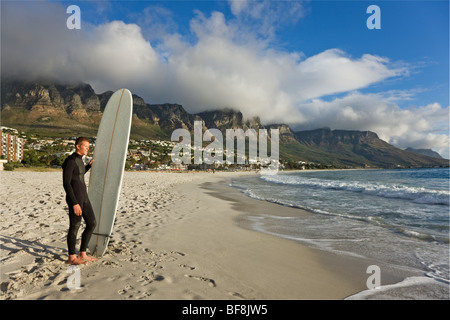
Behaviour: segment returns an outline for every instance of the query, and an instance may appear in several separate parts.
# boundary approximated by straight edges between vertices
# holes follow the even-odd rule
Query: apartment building
[[[24,140],[12,132],[12,130],[2,127],[0,130],[0,155],[5,159],[9,161],[18,162],[23,159]]]

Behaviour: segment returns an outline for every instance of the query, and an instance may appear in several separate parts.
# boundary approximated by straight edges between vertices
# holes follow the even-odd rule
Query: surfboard
[[[94,152],[93,156],[94,162],[92,166],[89,181],[88,194],[96,219],[97,224],[88,246],[91,254],[101,256],[105,253],[110,239],[114,224],[116,213],[122,182],[128,146],[131,125],[133,101],[131,92],[127,89],[120,89],[111,96],[107,104],[103,113],[96,138]]]

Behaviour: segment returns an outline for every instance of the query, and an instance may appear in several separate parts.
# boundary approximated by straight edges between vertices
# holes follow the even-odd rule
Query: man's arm
[[[77,200],[71,184],[71,182],[73,175],[74,170],[76,165],[75,161],[67,161],[63,169],[63,186],[65,191],[67,195],[71,201],[72,205],[74,205],[78,204],[78,200]]]
[[[92,164],[94,161],[95,160],[91,159],[88,165],[85,166],[85,173],[87,173],[87,171],[91,168]]]

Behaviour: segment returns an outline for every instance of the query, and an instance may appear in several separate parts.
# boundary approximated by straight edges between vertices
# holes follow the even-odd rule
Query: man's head
[[[83,156],[87,155],[87,154],[89,150],[89,141],[87,138],[83,137],[80,137],[76,139],[75,145],[76,149],[76,153]]]

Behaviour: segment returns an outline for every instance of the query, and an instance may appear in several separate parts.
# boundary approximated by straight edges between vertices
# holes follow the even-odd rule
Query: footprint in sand
[[[123,289],[122,289],[117,292],[122,295],[126,294],[127,292],[133,289],[133,287],[131,285],[127,284],[127,286]]]
[[[161,281],[165,279],[164,276],[160,275],[161,274],[156,274],[152,272],[151,274],[151,278],[155,281]]]
[[[247,299],[242,295],[240,293],[234,292],[229,292],[230,293],[227,293],[233,297],[245,300]]]
[[[212,279],[207,278],[199,276],[185,275],[185,277],[190,278],[197,280],[206,282],[210,287],[216,287],[216,284],[214,280]]]
[[[195,270],[195,267],[194,266],[190,266],[186,264],[178,264],[179,267],[185,268],[189,270]]]

